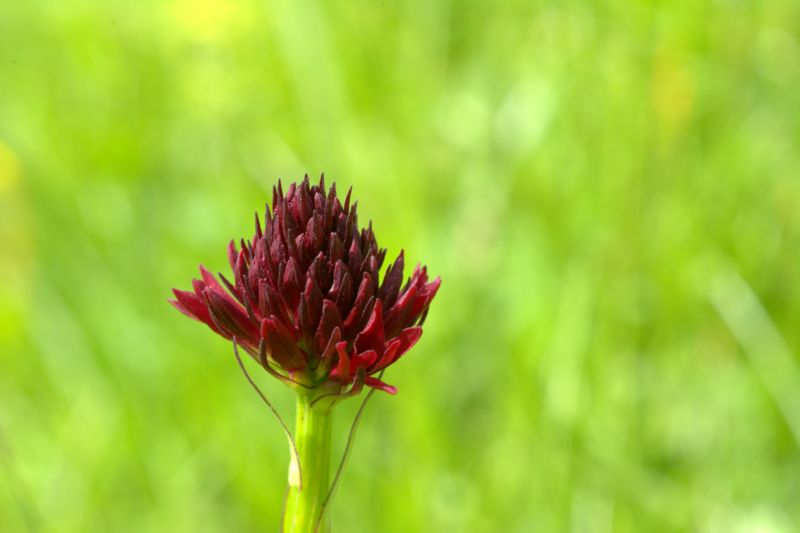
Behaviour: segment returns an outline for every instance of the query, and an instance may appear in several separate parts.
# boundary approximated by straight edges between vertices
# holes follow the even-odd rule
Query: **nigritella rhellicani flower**
[[[254,237],[228,244],[227,254],[232,272],[230,279],[220,273],[219,280],[201,265],[201,279],[193,280],[193,291],[173,290],[175,299],[170,302],[185,315],[204,323],[216,333],[235,342],[257,360],[269,373],[293,387],[321,388],[343,395],[357,394],[364,385],[393,393],[397,390],[375,376],[403,356],[421,337],[424,318],[441,282],[439,278],[429,282],[426,268],[417,266],[409,278],[404,280],[404,255],[402,251],[380,278],[387,250],[379,247],[370,221],[366,228],[358,228],[357,202],[351,202],[351,189],[342,202],[338,199],[335,183],[327,189],[323,177],[313,186],[307,176],[300,184],[292,183],[285,193],[280,182],[272,190],[272,208],[266,206],[263,227],[256,213]]]

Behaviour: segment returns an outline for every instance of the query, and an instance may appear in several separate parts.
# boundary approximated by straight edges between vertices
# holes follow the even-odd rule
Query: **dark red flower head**
[[[272,212],[267,205],[263,230],[256,214],[255,235],[251,241],[240,240],[240,250],[232,240],[228,247],[228,257],[233,273],[233,283],[220,274],[221,283],[201,265],[202,280],[193,280],[193,292],[174,289],[175,300],[169,301],[181,312],[208,325],[211,329],[229,340],[233,338],[270,373],[293,386],[314,387],[330,385],[342,393],[355,394],[364,384],[392,393],[397,390],[372,376],[396,361],[418,341],[428,308],[440,285],[439,277],[429,283],[426,268],[417,266],[410,278],[403,283],[404,260],[402,251],[380,281],[379,274],[387,250],[379,248],[371,226],[359,230],[356,212],[357,202],[351,205],[349,190],[342,206],[336,194],[335,183],[327,190],[322,177],[318,185],[310,186],[307,175],[301,184],[292,183],[284,196],[280,182],[273,189]]]

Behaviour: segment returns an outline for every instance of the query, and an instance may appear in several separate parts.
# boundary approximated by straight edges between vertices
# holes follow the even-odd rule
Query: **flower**
[[[318,184],[311,186],[307,175],[300,184],[291,183],[285,196],[280,182],[273,189],[272,212],[267,205],[263,231],[257,213],[255,219],[255,235],[251,241],[241,240],[239,249],[232,240],[228,247],[228,257],[233,273],[233,283],[220,274],[221,283],[204,267],[200,265],[201,279],[193,281],[193,291],[172,290],[176,299],[169,302],[187,316],[204,323],[218,334],[236,343],[250,354],[271,374],[292,386],[311,388],[325,386],[343,394],[355,394],[365,385],[394,394],[397,390],[374,376],[395,362],[419,340],[428,308],[440,285],[439,277],[429,283],[426,268],[418,265],[403,285],[404,256],[402,250],[379,283],[379,273],[387,251],[378,247],[371,223],[364,229],[359,229],[356,216],[357,202],[351,205],[349,189],[343,205],[337,197],[335,183],[326,191],[323,175]]]

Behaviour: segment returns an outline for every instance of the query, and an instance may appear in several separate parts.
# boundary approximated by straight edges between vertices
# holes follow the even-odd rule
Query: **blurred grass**
[[[341,186],[353,185],[363,220],[373,219],[381,244],[424,263],[444,280],[420,346],[387,376],[401,391],[397,397],[378,396],[368,409],[333,515],[338,531],[790,532],[800,527],[800,373],[800,175],[800,5],[793,1],[603,2],[227,2],[216,0],[131,3],[33,0],[0,5],[0,531],[272,531],[278,520],[288,456],[281,432],[243,380],[226,343],[177,314],[165,302],[171,286],[187,287],[199,261],[221,271],[228,239],[251,233],[251,212],[261,209],[274,180],[324,172]],[[265,388],[286,413],[292,408],[289,392],[263,378]],[[340,441],[357,404],[352,401],[337,415]]]

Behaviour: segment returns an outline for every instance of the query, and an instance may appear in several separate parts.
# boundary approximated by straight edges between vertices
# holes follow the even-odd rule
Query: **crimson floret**
[[[193,291],[172,290],[176,299],[169,302],[186,315],[204,323],[221,336],[234,341],[257,360],[272,375],[293,386],[312,387],[328,386],[344,394],[356,394],[364,384],[395,394],[396,389],[373,376],[395,362],[419,340],[427,310],[440,285],[439,277],[429,283],[426,268],[417,266],[410,278],[403,283],[404,257],[402,250],[379,283],[379,275],[387,250],[379,248],[370,222],[367,228],[359,229],[356,216],[357,202],[351,205],[351,189],[341,204],[334,184],[326,190],[323,176],[313,187],[307,176],[300,184],[292,183],[285,195],[280,182],[273,189],[272,210],[266,206],[263,231],[256,213],[254,237],[249,241],[242,239],[238,248],[233,240],[228,247],[228,257],[233,273],[233,282],[220,274],[221,283],[204,267],[200,265],[201,279],[193,281]]]

